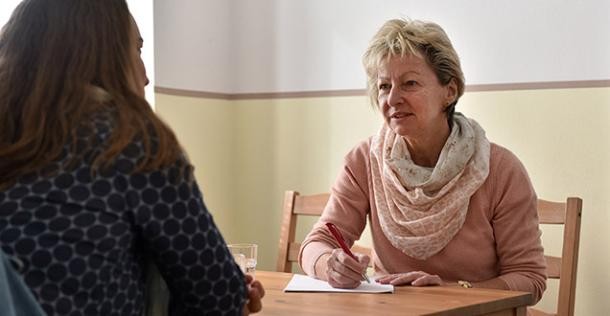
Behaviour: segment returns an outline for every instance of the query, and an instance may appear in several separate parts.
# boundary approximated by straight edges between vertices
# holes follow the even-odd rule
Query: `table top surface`
[[[263,271],[255,271],[255,278],[262,282],[266,292],[263,302],[263,310],[258,315],[264,316],[277,315],[287,316],[310,315],[380,315],[384,316],[401,315],[479,315],[524,306],[531,302],[531,294],[522,292],[474,288],[468,289],[456,286],[441,286],[419,287],[404,286],[396,287],[394,293],[379,294],[357,293],[331,293],[293,292],[285,293],[283,290],[292,277],[290,273]]]

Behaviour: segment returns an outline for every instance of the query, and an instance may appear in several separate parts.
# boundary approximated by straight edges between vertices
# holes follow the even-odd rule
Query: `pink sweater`
[[[445,281],[467,280],[473,282],[480,282],[499,277],[509,289],[532,293],[536,302],[540,299],[546,287],[545,265],[536,209],[536,195],[525,169],[515,155],[505,148],[492,143],[491,148],[489,177],[471,198],[466,220],[462,228],[443,250],[426,260],[417,260],[406,255],[392,246],[381,229],[373,196],[369,154],[371,138],[358,144],[345,158],[345,165],[331,191],[331,196],[322,215],[302,244],[298,260],[305,273],[315,277],[315,263],[320,256],[339,247],[323,224],[330,221],[338,226],[350,246],[360,237],[369,218],[374,250],[372,256],[373,263],[376,273],[383,274],[415,271],[419,270],[438,275]]]

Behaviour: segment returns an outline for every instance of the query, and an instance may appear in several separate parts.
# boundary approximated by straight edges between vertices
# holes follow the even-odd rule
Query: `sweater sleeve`
[[[136,209],[135,220],[140,230],[145,250],[155,263],[170,289],[172,315],[241,315],[241,311],[246,300],[246,288],[244,276],[236,264],[204,203],[198,186],[194,179],[188,179],[190,171],[182,163],[167,169],[150,173],[146,178],[135,174],[129,182],[141,187],[138,194],[132,191],[127,200],[135,205],[140,205]],[[184,176],[180,176],[179,168],[184,168],[183,172]]]
[[[497,171],[489,173],[494,175],[493,182],[493,211],[492,222],[499,263],[499,278],[505,282],[511,290],[523,291],[533,293],[535,302],[539,301],[546,288],[546,266],[541,243],[538,217],[536,208],[537,198],[535,192],[525,169],[516,156],[506,149],[499,147],[498,150],[504,151],[495,167]]]
[[[331,190],[329,200],[321,216],[303,242],[299,254],[299,263],[304,272],[309,275],[315,277],[315,264],[322,255],[340,247],[324,224],[330,222],[336,225],[341,232],[349,247],[359,238],[366,225],[367,214],[370,210],[368,195],[368,142],[364,141],[346,155],[343,169],[340,172]]]

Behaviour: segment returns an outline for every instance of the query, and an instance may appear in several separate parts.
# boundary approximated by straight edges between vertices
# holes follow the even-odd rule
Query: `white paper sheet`
[[[304,275],[294,274],[291,280],[287,285],[283,292],[340,292],[363,293],[394,293],[394,286],[387,284],[381,284],[372,279],[370,284],[366,282],[362,282],[359,287],[352,289],[340,289],[331,287],[327,282],[309,277]]]

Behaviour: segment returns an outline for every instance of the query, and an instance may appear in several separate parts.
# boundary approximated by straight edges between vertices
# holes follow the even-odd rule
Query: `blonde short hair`
[[[374,106],[379,107],[377,97],[378,93],[377,78],[379,67],[392,57],[397,56],[415,55],[424,58],[435,73],[441,85],[448,85],[453,78],[457,86],[457,97],[447,110],[450,119],[452,117],[455,105],[464,92],[464,76],[460,64],[459,58],[447,35],[441,27],[435,23],[416,20],[398,19],[386,21],[372,39],[363,57],[363,63],[368,77],[367,84],[368,93]]]

